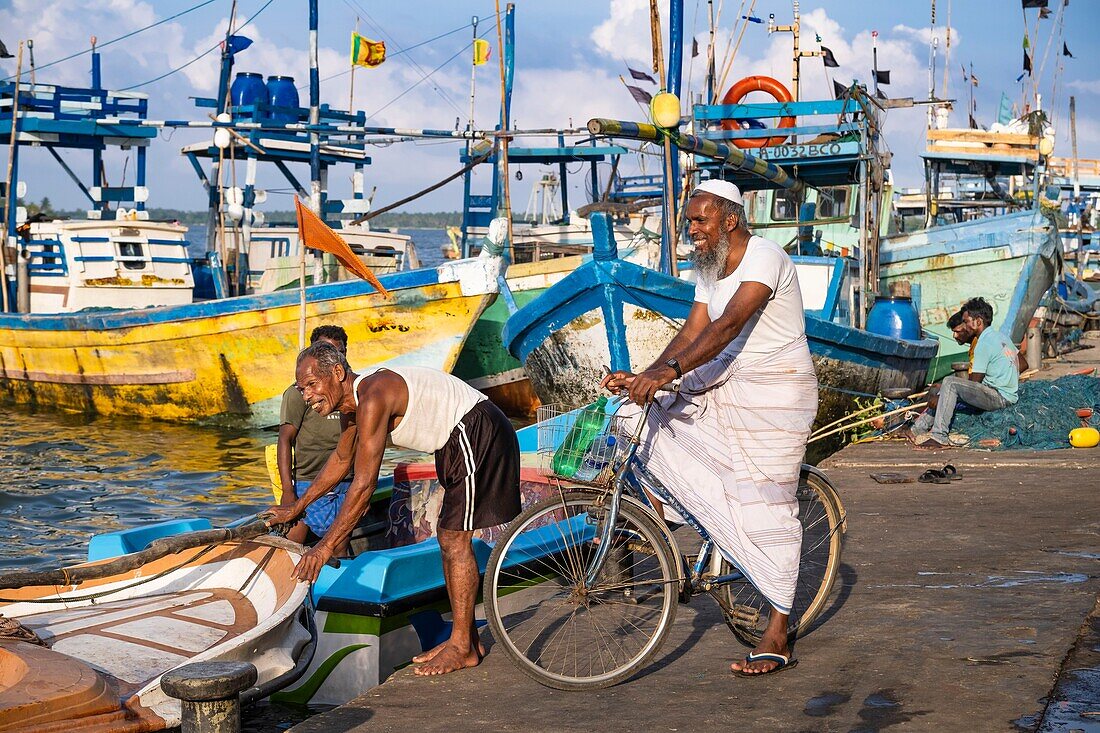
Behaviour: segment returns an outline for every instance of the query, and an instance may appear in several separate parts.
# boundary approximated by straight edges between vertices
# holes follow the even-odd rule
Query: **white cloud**
[[[1078,89],[1085,92],[1095,94],[1100,94],[1100,80],[1075,80],[1068,83],[1067,86],[1071,88]]]
[[[609,17],[597,26],[592,32],[590,37],[598,52],[612,59],[623,59],[629,62],[650,64],[652,57],[649,6],[648,0],[610,0]]]

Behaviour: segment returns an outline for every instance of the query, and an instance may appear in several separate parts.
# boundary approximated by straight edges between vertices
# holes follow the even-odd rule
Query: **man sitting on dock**
[[[435,454],[437,476],[444,493],[437,537],[442,557],[444,577],[453,615],[451,639],[414,659],[417,675],[438,675],[478,665],[484,653],[475,628],[474,609],[478,590],[479,570],[472,544],[474,530],[503,524],[520,512],[518,440],[514,428],[502,412],[481,393],[449,374],[425,367],[397,366],[370,370],[359,375],[352,372],[342,352],[328,343],[315,343],[301,352],[297,358],[296,383],[307,405],[322,416],[340,412],[342,429],[338,445],[307,491],[293,505],[270,507],[269,525],[290,523],[341,480],[354,463],[354,475],[344,503],[323,539],[303,556],[296,569],[298,579],[312,582],[340,544],[346,541],[369,507],[388,439],[396,446]]]
[[[283,489],[280,504],[292,505],[309,487],[336,446],[341,432],[340,414],[335,412],[323,417],[308,408],[296,385],[292,384],[284,392],[281,403],[277,458],[280,482]],[[287,534],[288,539],[304,545],[311,531],[318,538],[326,533],[343,503],[350,481],[349,475],[335,487],[307,508],[303,520],[294,525]],[[328,342],[346,356],[348,340],[346,331],[338,325],[324,325],[314,328],[310,335],[310,343]],[[348,555],[348,546],[346,542],[336,549],[337,556]]]
[[[744,659],[732,663],[731,670],[742,676],[773,673],[794,666],[788,642],[788,623],[798,578],[802,531],[796,494],[807,442],[818,405],[818,385],[807,342],[802,300],[794,264],[780,245],[750,233],[739,188],[727,181],[707,180],[694,189],[685,211],[697,276],[695,301],[684,325],[656,361],[643,373],[614,372],[602,384],[615,392],[625,388],[639,406],[651,401],[661,386],[682,375],[681,392],[661,398],[651,411],[645,441],[638,454],[648,468],[705,528],[725,557],[741,569],[772,606],[761,643]]]
[[[915,421],[912,428],[913,439],[918,448],[933,449],[952,447],[947,434],[959,400],[981,412],[1002,409],[1015,403],[1018,398],[1019,358],[1015,345],[999,331],[991,327],[993,312],[991,305],[982,298],[972,298],[962,307],[962,326],[973,341],[970,371],[967,379],[949,376],[942,380],[938,392],[929,397],[930,408]]]

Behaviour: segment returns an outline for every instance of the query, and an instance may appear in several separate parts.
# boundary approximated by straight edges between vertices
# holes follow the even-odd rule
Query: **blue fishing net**
[[[1018,403],[1005,409],[975,414],[955,413],[950,432],[964,434],[970,438],[970,446],[977,447],[982,439],[998,439],[999,445],[984,445],[980,447],[995,450],[1017,449],[1050,450],[1070,447],[1069,432],[1082,424],[1075,411],[1082,408],[1091,408],[1094,412],[1088,424],[1100,428],[1100,378],[1080,375],[1068,375],[1052,381],[1036,380],[1020,383]]]

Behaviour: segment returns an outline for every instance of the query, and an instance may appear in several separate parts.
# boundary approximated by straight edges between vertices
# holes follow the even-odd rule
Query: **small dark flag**
[[[652,99],[652,95],[647,91],[635,86],[630,85],[626,85],[626,87],[632,96],[638,103],[647,105],[651,103]]]
[[[692,41],[692,58],[698,57],[699,53],[699,47],[697,39],[693,38]]]
[[[8,50],[4,43],[0,39],[0,58],[12,58],[13,56]]]
[[[971,113],[969,116],[969,125],[971,129],[978,129],[979,126],[976,120]]]
[[[1071,58],[1075,58],[1071,52],[1069,51],[1068,47],[1064,41],[1063,46],[1063,53],[1062,51],[1063,56],[1067,56]]]
[[[875,70],[874,73],[875,77],[875,81],[879,84],[884,85],[890,85],[890,70]]]
[[[1022,0],[1022,6],[1024,9],[1033,8],[1046,8],[1049,0]]]
[[[1032,72],[1032,62],[1030,57],[1026,50],[1024,51],[1023,64],[1023,68],[1025,73],[1030,75]]]
[[[629,72],[633,79],[638,80],[644,80],[654,84],[656,83],[655,79],[647,73],[633,69],[634,68],[627,67]]]
[[[976,75],[971,74],[970,79],[971,82],[973,86],[977,87],[979,85],[979,81]]]
[[[848,87],[834,80],[833,82],[835,97],[838,99],[846,97],[848,92]]]
[[[875,96],[879,99],[883,100],[887,100],[890,98],[880,89],[875,91]]]
[[[1047,7],[1041,7],[1039,13],[1039,19],[1045,19],[1051,16],[1051,10]]]
[[[823,56],[824,66],[828,68],[838,68],[839,64],[836,60],[831,50],[828,47],[820,46]]]

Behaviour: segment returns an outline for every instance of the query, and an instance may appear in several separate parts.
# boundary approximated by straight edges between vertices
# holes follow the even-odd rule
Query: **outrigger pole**
[[[778,166],[763,159],[751,155],[736,147],[672,130],[661,130],[650,124],[599,118],[589,120],[587,127],[592,134],[656,142],[662,141],[665,137],[681,150],[721,161],[727,165],[758,176],[780,187],[796,193],[808,187],[803,180],[794,177]]]

